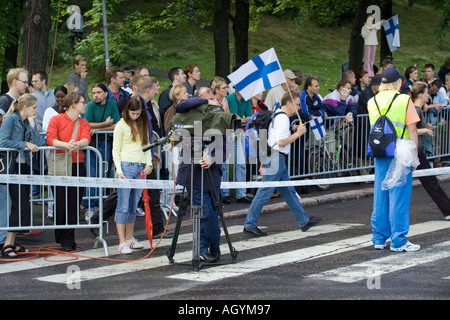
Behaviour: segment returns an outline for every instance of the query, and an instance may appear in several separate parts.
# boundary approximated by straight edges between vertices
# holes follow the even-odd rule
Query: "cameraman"
[[[216,145],[214,138],[209,142],[200,141],[203,137],[194,142],[195,138],[191,137],[191,141],[186,143],[192,148],[182,148],[182,152],[191,152],[196,147],[195,144],[201,145],[202,158],[194,163],[189,159],[180,154],[182,161],[179,166],[178,173],[176,180],[177,185],[181,185],[191,191],[191,173],[193,170],[193,177],[192,192],[193,196],[192,201],[193,205],[202,205],[203,213],[200,222],[200,258],[203,262],[210,263],[216,262],[220,257],[220,227],[214,199],[218,201],[222,174],[222,164],[225,159],[226,149],[226,140],[224,136]],[[177,108],[177,113],[183,113],[188,111],[193,107],[203,104],[206,99],[198,99],[198,105],[191,105],[187,108]],[[216,149],[214,145],[222,146],[222,150],[217,151],[218,158],[221,151],[223,156],[216,161]],[[209,184],[207,175],[211,175],[212,185]],[[187,101],[193,101],[193,98]],[[194,143],[191,147],[190,143]],[[201,201],[203,196],[203,204]],[[203,169],[205,170],[202,174]]]

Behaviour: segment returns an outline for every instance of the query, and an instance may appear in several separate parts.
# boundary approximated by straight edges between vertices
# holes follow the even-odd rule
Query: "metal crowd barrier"
[[[0,231],[45,229],[90,228],[99,229],[99,234],[94,242],[95,249],[100,241],[103,245],[107,256],[108,254],[107,242],[103,239],[103,200],[107,195],[107,188],[97,184],[94,188],[94,194],[86,193],[83,198],[84,201],[98,200],[98,223],[93,223],[90,217],[85,221],[80,207],[77,207],[77,223],[60,225],[46,219],[46,210],[55,200],[51,194],[52,187],[56,187],[58,179],[46,175],[46,164],[48,152],[59,149],[46,146],[40,148],[39,152],[30,158],[31,168],[31,173],[27,175],[18,174],[0,175],[0,198],[4,199],[0,214]],[[344,117],[330,117],[325,120],[326,135],[322,140],[316,141],[311,129],[291,146],[291,151],[288,158],[288,166],[291,178],[296,179],[331,177],[360,174],[364,171],[373,168],[373,161],[366,153],[367,137],[370,127],[367,114],[355,117],[352,125],[344,123]],[[111,149],[100,142],[107,142],[112,135],[112,131],[98,131],[93,138],[91,146],[80,149],[85,153],[86,176],[105,177],[114,177],[114,166],[112,162]],[[30,197],[31,225],[27,226],[9,227],[9,218],[11,207],[9,191],[11,185],[30,185]],[[450,156],[449,121],[450,109],[445,109],[441,112],[439,120],[433,128],[434,134],[433,140],[434,146],[428,157],[431,161],[438,158],[444,160]],[[177,173],[177,150],[162,150],[162,145],[154,149],[160,155],[164,154],[162,167],[170,172],[168,179],[172,180]],[[160,201],[161,209],[167,220],[173,196],[173,188],[166,188],[161,191]],[[246,181],[256,181],[260,179],[257,164],[251,164],[247,157],[247,176]],[[41,193],[46,195],[34,199],[32,195],[33,186],[37,186]],[[0,147],[0,151],[6,151],[9,157],[15,150]],[[93,158],[96,163],[95,173],[91,174],[91,162]],[[156,168],[157,180],[161,179],[159,164]],[[449,165],[448,161],[442,161],[443,165]],[[176,215],[176,206],[171,212]],[[160,138],[154,131],[155,139]],[[231,174],[230,182],[235,182]],[[88,204],[86,210],[92,209]],[[172,164],[175,168],[172,173]],[[54,212],[54,215],[62,213]],[[229,165],[233,164],[231,159]]]
[[[99,242],[103,245],[106,255],[109,256],[107,244],[103,237],[103,202],[101,196],[98,205],[98,221],[96,224],[90,219],[85,220],[79,203],[76,207],[76,219],[68,216],[68,194],[71,188],[70,183],[64,184],[65,190],[63,197],[65,198],[65,212],[57,212],[56,207],[56,203],[63,200],[54,192],[56,187],[61,185],[58,184],[64,177],[48,175],[48,157],[54,155],[53,151],[66,149],[46,146],[42,146],[37,153],[29,153],[30,173],[23,173],[18,165],[16,174],[0,175],[0,198],[4,199],[1,209],[0,216],[0,231],[41,230],[70,229],[83,229],[90,228],[99,229],[98,235],[95,239],[93,248],[97,248]],[[30,214],[30,225],[23,224],[20,213],[18,226],[10,226],[11,203],[10,192],[16,186],[20,191],[27,190],[28,193],[23,193],[19,194],[18,211],[27,210],[20,201],[21,197],[27,197],[28,199]],[[95,154],[99,171],[103,170],[102,156],[98,150],[90,145],[79,150],[78,152],[85,152],[85,159],[91,155],[91,153]],[[32,191],[34,186],[37,186],[41,193],[46,195],[39,198],[33,198]],[[4,148],[0,148],[0,151],[6,151],[8,162],[13,156],[14,149]],[[80,166],[78,163],[75,172],[71,173],[73,177],[82,177],[82,170],[80,176]],[[53,219],[46,217],[49,207],[53,207]],[[61,214],[65,216],[65,223],[56,223]],[[81,198],[82,189],[78,187],[73,187],[76,188],[77,196]],[[103,187],[98,186],[98,194],[102,194]],[[65,161],[67,162],[71,154],[66,154]],[[76,224],[68,221],[76,221]]]

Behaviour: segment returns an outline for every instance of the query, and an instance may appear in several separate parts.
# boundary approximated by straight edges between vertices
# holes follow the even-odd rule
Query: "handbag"
[[[67,152],[61,153],[56,153],[56,151],[51,151],[49,155],[48,168],[48,175],[61,176],[72,176],[72,154],[67,154]],[[75,125],[74,129],[72,133],[72,139],[76,139],[77,134],[79,126],[79,119],[77,119]]]

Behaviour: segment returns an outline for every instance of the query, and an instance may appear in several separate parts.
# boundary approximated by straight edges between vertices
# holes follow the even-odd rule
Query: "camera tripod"
[[[199,160],[195,161],[195,157],[191,157],[191,163],[190,168],[191,172],[190,177],[191,178],[190,185],[190,211],[193,222],[193,248],[192,267],[197,271],[203,267],[200,257],[200,239],[201,219],[203,216],[203,188],[204,174],[210,191],[209,192],[215,209],[221,222],[233,263],[236,261],[237,256],[237,252],[232,245],[230,236],[225,223],[221,204],[214,185],[210,168],[201,168],[201,200],[200,205],[193,205],[194,166],[202,167],[198,164]],[[180,204],[175,228],[171,246],[167,253],[168,258],[170,263],[174,263],[174,257],[180,230],[183,219],[187,212],[189,201],[187,183],[188,174],[186,174],[183,191]]]

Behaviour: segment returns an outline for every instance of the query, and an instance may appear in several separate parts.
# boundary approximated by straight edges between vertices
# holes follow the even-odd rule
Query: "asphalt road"
[[[300,231],[290,211],[261,214],[259,225],[270,235],[262,238],[252,238],[242,232],[244,218],[239,215],[226,221],[233,247],[238,251],[236,262],[232,264],[226,240],[222,237],[222,257],[219,264],[205,265],[198,271],[192,267],[192,221],[187,218],[181,230],[174,257],[175,263],[170,264],[166,256],[172,240],[164,238],[154,252],[143,260],[137,260],[148,255],[150,249],[139,250],[128,256],[118,255],[115,227],[111,221],[107,240],[112,261],[94,259],[105,255],[102,248],[92,249],[93,240],[88,230],[77,230],[77,243],[84,248],[77,257],[57,256],[41,257],[27,261],[0,263],[2,282],[0,296],[1,300],[118,300],[154,300],[170,302],[167,315],[194,312],[199,316],[205,316],[209,309],[211,316],[232,315],[230,301],[242,307],[233,309],[236,314],[272,315],[284,306],[271,301],[282,300],[449,300],[450,293],[450,221],[446,221],[420,185],[413,189],[411,208],[411,227],[409,240],[422,246],[420,251],[412,253],[394,253],[387,250],[374,250],[370,241],[371,236],[370,217],[373,197],[367,196],[357,199],[333,201],[306,207],[309,216],[321,216],[322,223],[306,232]],[[52,244],[53,231],[47,231],[35,238],[20,237],[21,244],[41,246]],[[138,218],[136,238],[145,240],[144,218]],[[441,185],[450,193],[450,181]],[[334,187],[330,194],[340,191],[342,187]],[[315,191],[302,197],[316,197]],[[359,185],[352,188],[366,188],[372,185]],[[288,308],[295,308],[296,304],[288,303]]]

